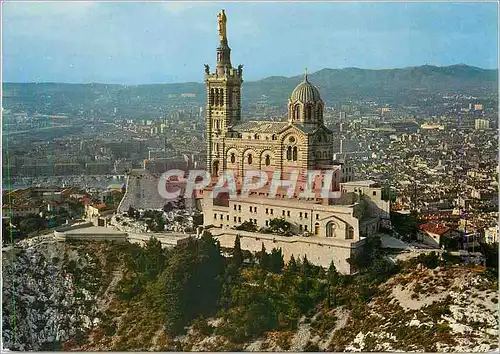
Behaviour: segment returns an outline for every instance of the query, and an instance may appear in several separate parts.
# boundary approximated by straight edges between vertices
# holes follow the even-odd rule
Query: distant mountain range
[[[498,90],[498,70],[478,68],[462,64],[442,67],[428,65],[398,69],[373,70],[356,68],[334,69],[323,69],[308,75],[309,81],[318,87],[324,101],[329,105],[358,99],[382,101],[386,103],[411,103],[423,97],[427,97],[437,94],[449,94],[458,93],[483,96],[495,96]],[[206,92],[204,83],[188,83],[133,85],[38,83],[3,83],[3,108],[17,108],[21,105],[46,110],[69,112],[76,110],[85,110],[106,111],[111,107],[124,107],[131,112],[137,110],[147,112],[158,107],[167,107],[188,101],[203,106]],[[286,106],[287,99],[297,84],[303,79],[302,75],[291,77],[275,76],[256,81],[243,82],[243,105],[251,105],[264,100],[269,104]],[[183,93],[195,93],[196,98],[179,97]]]
[[[463,93],[474,92],[496,92],[498,88],[498,71],[478,68],[465,65],[456,65],[444,67],[426,65],[422,66],[399,69],[372,70],[355,68],[335,69],[323,69],[309,75],[309,81],[319,88],[324,100],[328,102],[336,102],[361,98],[365,99],[392,100],[406,97],[410,98],[416,94],[430,94],[459,92]],[[292,78],[274,77],[247,84],[246,89],[248,95],[257,95],[254,91],[267,92],[271,95],[279,95],[285,91],[289,94],[302,79],[301,75]]]

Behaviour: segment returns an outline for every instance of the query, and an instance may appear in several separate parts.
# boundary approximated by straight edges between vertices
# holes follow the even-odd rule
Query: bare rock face
[[[437,268],[432,270],[419,267],[414,271],[407,274],[398,274],[382,285],[383,293],[372,300],[363,320],[356,323],[350,323],[350,332],[356,336],[348,341],[343,351],[410,351],[480,352],[490,351],[498,348],[498,308],[497,303],[498,293],[494,282],[481,274],[483,267],[475,267],[456,266],[447,269]]]
[[[3,283],[2,321],[3,327],[2,341],[5,349],[24,351],[54,350],[61,349],[59,344],[69,339],[81,337],[85,330],[98,323],[96,303],[99,286],[100,271],[96,261],[90,252],[78,252],[70,245],[53,241],[49,239],[30,240],[29,244],[24,244],[3,253],[2,271]]]

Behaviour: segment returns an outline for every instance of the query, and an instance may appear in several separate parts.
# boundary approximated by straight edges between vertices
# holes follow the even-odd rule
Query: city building
[[[107,226],[110,219],[114,211],[109,208],[105,203],[99,203],[97,204],[85,205],[84,213],[85,219],[91,222],[96,226]]]
[[[37,206],[32,204],[26,203],[24,204],[18,205],[14,205],[4,204],[2,207],[2,217],[5,218],[17,217],[19,216],[23,217],[31,215],[36,215],[40,213],[40,208]]]
[[[490,227],[485,230],[485,236],[484,238],[486,243],[490,244],[494,243],[498,243],[499,226],[498,225],[496,226]]]
[[[442,240],[443,238],[451,235],[452,229],[441,224],[429,222],[419,225],[419,229],[420,231],[419,235],[419,239],[424,243],[437,248],[441,247]]]
[[[489,121],[485,119],[476,119],[475,122],[475,129],[478,130],[484,130],[489,129]]]

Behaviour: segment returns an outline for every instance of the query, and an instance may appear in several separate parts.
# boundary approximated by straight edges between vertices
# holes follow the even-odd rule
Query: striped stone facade
[[[308,81],[307,75],[291,94],[288,104],[288,113],[282,122],[271,121],[241,122],[241,106],[242,64],[236,68],[232,67],[229,47],[226,35],[226,17],[223,10],[219,15],[219,35],[220,43],[217,49],[217,62],[215,70],[211,72],[209,66],[205,65],[205,76],[207,100],[206,105],[207,169],[215,179],[225,170],[234,171],[239,176],[243,176],[247,170],[280,171],[287,172],[294,169],[305,171],[313,169],[320,165],[330,164],[333,158],[333,133],[323,125],[323,117],[324,103],[317,88]]]

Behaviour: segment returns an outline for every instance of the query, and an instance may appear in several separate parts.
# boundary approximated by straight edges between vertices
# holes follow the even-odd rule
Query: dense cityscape
[[[442,103],[431,108],[439,115],[428,116],[428,99],[422,99],[422,104],[409,107],[391,107],[383,101],[344,103],[325,107],[325,125],[335,133],[332,148],[335,159],[353,167],[358,180],[369,179],[391,188],[392,210],[416,210],[424,217],[431,215],[453,215],[459,219],[467,211],[468,230],[480,233],[497,225],[498,216],[497,117],[497,106],[491,102],[491,92],[485,92],[480,96],[442,97]],[[185,105],[177,103],[171,107],[164,107],[164,115],[149,119],[130,118],[118,116],[84,118],[71,116],[63,111],[56,111],[43,115],[31,112],[29,106],[15,109],[3,108],[5,143],[3,173],[4,189],[46,186],[64,188],[74,187],[91,194],[107,192],[109,186],[125,183],[126,172],[135,168],[144,168],[157,173],[174,168],[205,168],[204,106],[194,107],[187,95]],[[262,102],[258,110],[250,110],[247,114],[255,119],[271,110],[274,117],[283,116],[284,112]],[[18,201],[36,210],[43,210],[43,205],[34,205],[29,199]],[[61,136],[48,139],[59,129]],[[33,135],[21,136],[22,131],[31,131]],[[114,106],[113,110],[119,112],[122,108]]]

